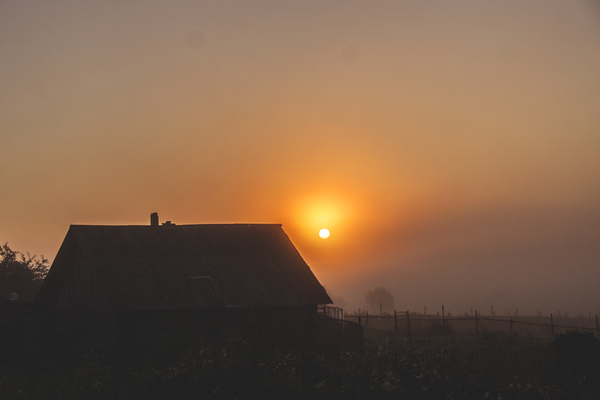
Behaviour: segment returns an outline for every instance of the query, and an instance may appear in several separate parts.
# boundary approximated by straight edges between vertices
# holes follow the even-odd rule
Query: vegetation
[[[388,313],[394,311],[394,297],[386,288],[380,287],[368,292],[365,297],[365,301],[369,308],[373,311],[379,312],[381,306],[381,311],[388,312]]]
[[[363,350],[355,352],[338,352],[331,354],[305,350],[282,350],[249,340],[230,343],[226,345],[197,348],[170,339],[145,355],[143,359],[132,357],[129,349],[117,344],[103,352],[95,351],[77,361],[68,362],[25,341],[17,350],[0,358],[0,398],[13,399],[37,398],[90,399],[206,398],[219,399],[430,399],[595,399],[600,393],[591,380],[590,370],[577,370],[577,357],[569,367],[570,379],[556,379],[557,367],[546,373],[488,373],[474,369],[466,356],[474,346],[526,346],[540,343],[535,338],[501,334],[474,339],[447,335],[419,340],[397,340],[388,335],[378,340],[371,340]],[[556,338],[554,344],[563,356],[571,357],[573,348],[582,349],[581,354],[598,345],[596,340],[589,341],[589,336],[574,333]],[[561,355],[556,362],[565,362]]]
[[[49,269],[48,260],[42,256],[39,260],[36,255],[32,256],[29,253],[25,254],[12,250],[7,243],[0,246],[0,295],[8,298],[11,293],[17,293],[19,300],[28,302],[33,301]]]
[[[576,387],[584,383],[586,386],[590,386],[594,392],[600,394],[600,341],[590,332],[583,332],[575,330],[559,335],[558,335],[552,344],[556,352],[557,364],[557,377],[562,380],[564,384],[572,387]]]

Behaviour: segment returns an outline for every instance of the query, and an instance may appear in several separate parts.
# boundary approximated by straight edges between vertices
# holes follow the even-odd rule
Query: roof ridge
[[[202,226],[240,226],[244,225],[251,226],[282,226],[282,223],[208,223],[204,224],[178,224],[166,225],[172,227],[179,227]],[[104,225],[82,224],[70,224],[70,227],[150,227],[154,228],[157,226],[147,225]],[[159,226],[164,226],[163,224]]]

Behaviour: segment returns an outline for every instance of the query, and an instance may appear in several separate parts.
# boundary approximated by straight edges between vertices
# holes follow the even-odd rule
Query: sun
[[[330,235],[330,233],[328,229],[321,229],[319,232],[319,236],[323,239],[327,239]]]

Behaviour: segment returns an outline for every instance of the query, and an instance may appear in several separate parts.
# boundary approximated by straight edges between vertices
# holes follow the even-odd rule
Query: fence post
[[[476,336],[478,333],[478,313],[476,309],[475,311],[475,326]]]
[[[409,311],[405,312],[407,313],[407,325],[408,333],[408,337],[411,338],[411,327],[410,322]]]
[[[512,317],[509,316],[510,326],[511,335],[513,332],[513,324]]]
[[[397,317],[396,310],[394,310],[394,335],[396,338],[398,334],[397,323]]]
[[[445,314],[444,305],[442,305],[442,318],[443,328],[445,328]]]
[[[551,325],[552,336],[554,337],[554,330],[553,317],[552,313],[550,313]]]

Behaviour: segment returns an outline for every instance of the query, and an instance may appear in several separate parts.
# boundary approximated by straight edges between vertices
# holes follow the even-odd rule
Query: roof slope
[[[36,306],[50,303],[56,292],[94,280],[110,304],[109,308],[124,311],[177,308],[186,309],[233,307],[249,307],[259,301],[266,306],[295,306],[332,303],[327,294],[279,224],[221,224],[217,225],[136,226],[94,226],[72,225],[64,241],[36,300]],[[74,271],[89,271],[86,279],[76,278],[66,285],[69,276],[75,276]],[[88,304],[85,308],[94,308],[98,306]]]

